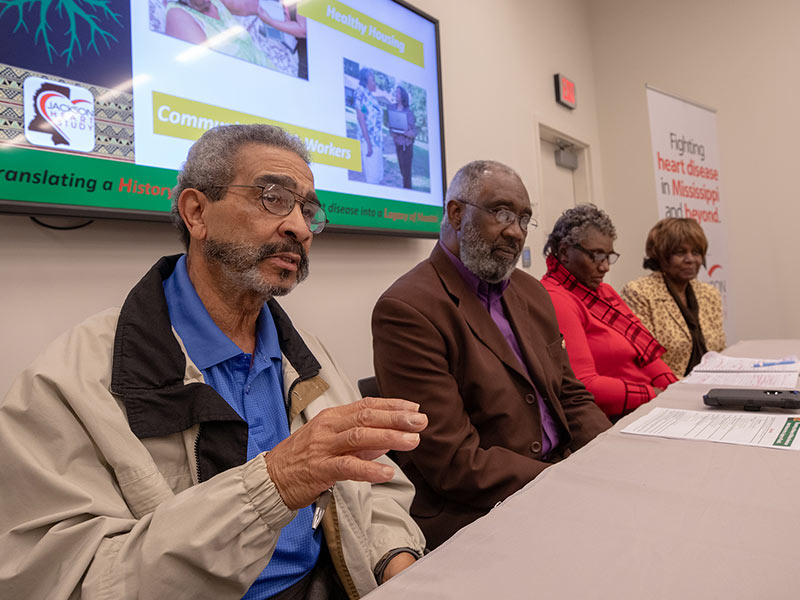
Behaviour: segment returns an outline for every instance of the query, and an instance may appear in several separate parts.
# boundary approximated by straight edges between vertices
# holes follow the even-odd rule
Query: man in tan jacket
[[[360,399],[316,338],[298,331],[274,299],[292,290],[308,273],[308,247],[327,221],[314,192],[307,154],[299,140],[272,126],[226,126],[209,131],[193,146],[173,192],[174,213],[188,249],[186,255],[162,258],[131,291],[122,308],[96,315],[59,338],[16,380],[0,408],[0,553],[0,598],[318,598],[359,597],[415,561],[424,548],[424,538],[408,514],[414,488],[383,454],[389,449],[411,450],[428,421],[413,402],[394,399]]]

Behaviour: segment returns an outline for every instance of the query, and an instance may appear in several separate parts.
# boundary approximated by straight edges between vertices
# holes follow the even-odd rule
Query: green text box
[[[0,147],[0,199],[26,202],[149,211],[170,212],[169,192],[176,183],[176,171],[111,160],[106,160],[83,156],[15,147]]]
[[[424,68],[424,47],[423,43],[336,0],[301,0],[298,10],[300,14],[410,62]]]
[[[239,123],[245,124],[264,123],[280,127],[297,136],[304,141],[313,162],[357,171],[361,171],[361,161],[360,144],[358,140],[318,131],[264,118],[250,114],[153,91],[153,133],[194,141],[210,128],[220,125]]]
[[[317,194],[331,224],[350,227],[361,227],[386,230],[404,230],[430,233],[439,231],[442,212],[441,207],[436,206],[334,192],[317,190]]]
[[[788,418],[784,426],[772,446],[787,447],[791,447],[800,429],[800,418]]]
[[[0,145],[0,199],[36,204],[52,204],[168,213],[171,207],[169,192],[176,183],[177,171],[166,169],[63,153]],[[331,225],[336,226],[428,233],[436,233],[439,229],[442,212],[441,207],[323,190],[316,190]]]

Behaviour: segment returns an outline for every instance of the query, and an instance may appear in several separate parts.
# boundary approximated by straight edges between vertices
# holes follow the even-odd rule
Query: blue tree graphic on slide
[[[117,42],[117,38],[107,29],[112,21],[121,26],[120,15],[111,10],[109,5],[111,0],[0,0],[0,21],[6,14],[13,15],[15,10],[17,21],[12,32],[22,29],[30,34],[33,30],[35,44],[42,43],[46,49],[49,61],[53,63],[54,56],[65,57],[68,67],[83,51],[93,49],[99,56],[98,39],[110,48],[110,41]],[[50,23],[56,16],[61,21],[66,18],[67,27],[63,34],[67,39],[64,47],[60,50],[56,46],[53,29]],[[89,38],[83,47],[78,32]]]

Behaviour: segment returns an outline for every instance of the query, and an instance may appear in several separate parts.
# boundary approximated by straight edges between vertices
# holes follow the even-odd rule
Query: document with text
[[[748,371],[771,372],[789,372],[800,371],[800,363],[797,356],[793,355],[775,359],[765,358],[750,358],[726,356],[716,352],[707,352],[702,358],[700,363],[694,367],[693,372],[709,371],[714,372],[744,372]]]
[[[708,385],[715,386],[732,386],[746,388],[771,389],[777,388],[782,389],[794,389],[797,384],[798,374],[793,372],[693,372],[679,383]]]
[[[800,414],[781,414],[771,413],[705,410],[699,411],[659,407],[624,428],[621,433],[679,439],[686,439],[794,450],[800,450]]]
[[[729,386],[755,388],[775,388],[790,389],[795,387],[800,373],[800,363],[797,356],[788,356],[776,359],[731,357],[714,352],[708,352],[703,357],[701,361],[688,376],[682,379],[679,383],[692,384],[701,384],[717,386]]]

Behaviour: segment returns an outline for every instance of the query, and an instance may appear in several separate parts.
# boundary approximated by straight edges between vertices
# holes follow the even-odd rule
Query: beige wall
[[[449,176],[469,159],[491,158],[507,162],[519,171],[535,198],[538,194],[538,123],[542,123],[593,146],[598,144],[588,19],[582,0],[498,0],[491,2],[471,0],[414,0],[417,7],[440,19],[441,32],[447,161]],[[0,394],[46,343],[78,321],[106,307],[121,303],[130,287],[159,256],[181,249],[168,225],[99,220],[85,229],[63,232],[42,229],[24,217],[0,215],[0,331],[4,337],[0,350]],[[311,277],[282,302],[297,324],[319,335],[353,380],[372,373],[370,314],[377,297],[395,278],[428,255],[434,241],[380,236],[324,234],[313,244]],[[580,109],[572,113],[553,102],[552,74],[560,71],[579,81]],[[540,232],[530,238],[534,261],[531,272],[539,276],[543,269]],[[598,199],[600,175],[597,170],[592,177]]]
[[[609,277],[616,287],[643,273],[641,263],[645,234],[657,217],[645,83],[717,109],[717,123],[721,162],[721,181],[729,250],[728,321],[729,343],[745,338],[800,337],[800,312],[797,308],[800,284],[797,274],[797,225],[800,212],[794,180],[798,155],[794,145],[800,131],[800,118],[794,102],[800,89],[796,57],[800,56],[800,4],[791,0],[770,0],[759,2],[730,2],[726,0],[596,0],[588,3],[591,23],[606,206],[610,211],[620,234],[617,247],[623,256]]]
[[[620,234],[617,247],[623,256],[608,278],[617,287],[643,272],[640,266],[644,234],[657,217],[645,92],[645,82],[716,108],[730,260],[728,342],[744,338],[800,336],[800,312],[794,308],[800,294],[795,240],[800,204],[794,201],[795,139],[800,129],[800,116],[791,103],[800,85],[795,64],[800,52],[800,4],[787,0],[732,3],[722,0],[660,2],[653,0],[497,0],[416,0],[417,6],[440,19],[448,174],[471,159],[487,157],[504,161],[518,169],[537,203],[540,191],[538,126],[543,124],[589,145],[593,199],[611,212]],[[0,362],[0,393],[46,343],[78,321],[107,306],[120,304],[129,288],[159,255],[180,251],[168,225],[100,220],[84,230],[59,232],[42,229],[24,217],[0,215]],[[318,334],[354,380],[372,372],[369,315],[376,298],[396,277],[427,255],[434,241],[380,236],[325,234],[314,242],[311,278],[282,302],[298,324]],[[552,74],[563,72],[577,81],[579,108],[572,113],[553,102]],[[529,235],[534,275],[542,274],[542,230]]]
[[[617,287],[642,273],[640,262],[644,234],[657,217],[644,83],[676,93],[717,109],[722,178],[730,257],[728,341],[744,338],[800,336],[800,312],[794,308],[800,291],[794,238],[800,210],[792,182],[796,169],[793,142],[800,128],[800,118],[792,103],[799,85],[795,63],[800,53],[800,4],[787,0],[768,0],[763,2],[620,0],[496,0],[416,0],[416,6],[440,19],[448,175],[468,160],[484,157],[505,161],[518,169],[537,203],[540,189],[538,127],[544,125],[590,145],[590,186],[594,200],[610,211],[621,234],[616,246],[623,256],[608,278]],[[132,285],[158,256],[180,250],[168,225],[101,220],[83,230],[59,232],[42,229],[24,217],[0,215],[0,362],[0,393],[47,342],[89,314],[121,302]],[[427,255],[434,241],[391,237],[325,234],[314,243],[311,278],[282,302],[299,325],[318,334],[354,380],[371,372],[369,317],[373,302],[391,281]],[[571,113],[553,102],[552,73],[563,72],[577,81],[579,109]],[[534,261],[531,274],[541,275],[542,230],[528,236]]]

